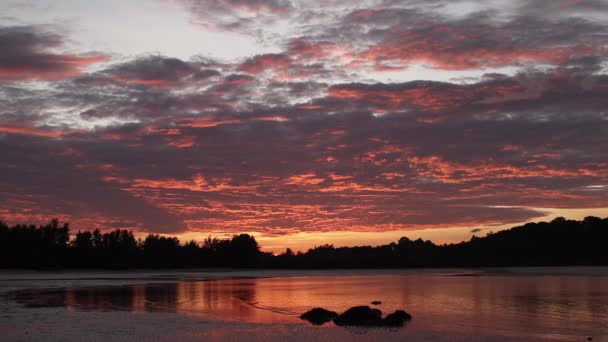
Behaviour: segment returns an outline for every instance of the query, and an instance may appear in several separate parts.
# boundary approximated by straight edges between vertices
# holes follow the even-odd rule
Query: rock
[[[412,319],[412,316],[408,313],[402,310],[396,310],[395,312],[386,316],[383,320],[383,325],[386,326],[403,326],[404,322]]]
[[[411,320],[412,316],[408,313],[402,310],[398,310],[388,315],[383,320],[382,312],[378,309],[367,306],[354,306],[339,315],[335,312],[320,308],[315,308],[301,315],[300,318],[308,321],[316,325],[321,325],[332,320],[338,326],[355,326],[396,327],[403,326],[405,322]]]
[[[379,305],[383,303],[380,301],[372,301],[371,304],[374,305]]]
[[[306,320],[316,325],[321,325],[334,319],[339,315],[335,312],[331,311],[321,308],[315,308],[308,311],[300,316],[300,319]]]
[[[336,325],[341,326],[381,326],[383,321],[381,311],[377,309],[373,309],[368,306],[357,306],[349,309],[344,312],[337,317],[333,320]]]

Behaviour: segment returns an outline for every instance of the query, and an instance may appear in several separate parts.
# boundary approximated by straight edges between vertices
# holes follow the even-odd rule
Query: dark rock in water
[[[339,315],[335,312],[331,311],[321,308],[315,308],[301,315],[300,319],[306,320],[316,325],[321,325],[334,319]]]
[[[377,309],[373,309],[368,306],[357,306],[349,309],[337,317],[333,320],[336,325],[341,326],[381,326],[383,321],[381,311]]]
[[[374,305],[379,305],[383,303],[380,301],[372,301],[371,304]]]
[[[404,320],[411,320],[412,318],[412,316],[410,314],[403,310],[397,310],[392,314]]]
[[[413,316],[402,310],[397,310],[393,313],[388,315],[383,319],[382,312],[378,309],[367,306],[356,306],[349,309],[339,315],[335,312],[320,308],[315,308],[301,315],[300,318],[306,320],[316,325],[321,325],[332,320],[337,326],[355,326],[396,327],[403,326],[405,322],[411,320]]]
[[[404,322],[412,319],[412,316],[408,313],[402,310],[396,310],[395,312],[386,316],[383,320],[383,325],[388,326],[403,326]]]

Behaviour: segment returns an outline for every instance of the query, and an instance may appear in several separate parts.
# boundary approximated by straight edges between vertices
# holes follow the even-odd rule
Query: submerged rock
[[[386,326],[403,326],[404,323],[412,319],[412,316],[408,313],[402,310],[396,310],[395,312],[386,316],[383,320],[383,325]]]
[[[373,309],[368,306],[357,306],[349,309],[337,317],[333,320],[336,325],[341,326],[381,326],[383,321],[381,311],[377,309]]]
[[[300,319],[306,320],[316,325],[321,325],[334,319],[339,316],[336,312],[327,310],[322,308],[315,308],[305,313],[300,316]]]

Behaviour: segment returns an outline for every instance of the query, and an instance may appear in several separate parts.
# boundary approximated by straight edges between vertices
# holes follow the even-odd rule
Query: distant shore
[[[595,266],[608,265],[608,218],[587,217],[581,221],[569,220],[560,217],[548,222],[531,223],[479,237],[473,236],[470,240],[454,244],[437,245],[430,241],[414,240],[404,237],[390,244],[378,246],[335,247],[330,244],[314,247],[305,252],[294,252],[288,248],[280,255],[263,252],[253,236],[246,234],[235,235],[230,239],[207,238],[201,243],[194,241],[183,243],[176,238],[151,234],[144,239],[136,239],[132,231],[119,229],[107,232],[95,231],[78,231],[72,238],[69,224],[54,219],[44,226],[24,225],[8,226],[0,221],[0,268],[50,270],[73,269],[134,269],[219,269],[223,270],[234,269],[400,269],[427,268],[477,268],[560,266]]]

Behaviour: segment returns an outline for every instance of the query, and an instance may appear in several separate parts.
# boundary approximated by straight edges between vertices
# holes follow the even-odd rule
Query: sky
[[[184,240],[252,233],[265,250],[306,249],[316,245],[376,245],[396,241],[400,236],[429,239],[437,243],[458,242],[529,221],[549,220],[560,215],[576,219],[589,215],[608,217],[608,0],[536,0],[532,1],[396,0],[355,1],[339,0],[148,0],[91,2],[82,0],[11,1],[0,2],[0,219],[8,223],[44,223],[54,216],[70,222],[74,229],[133,229],[139,234],[171,234]]]

